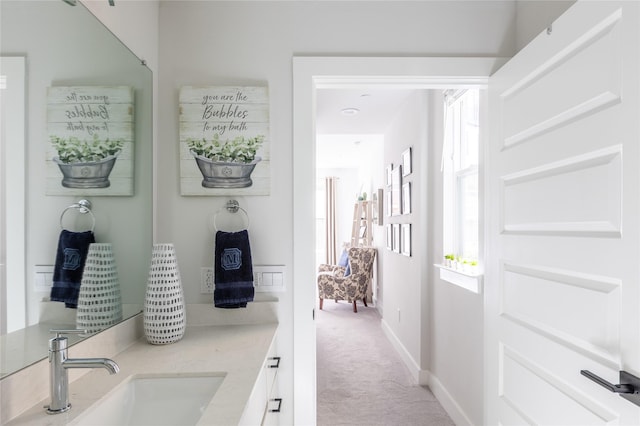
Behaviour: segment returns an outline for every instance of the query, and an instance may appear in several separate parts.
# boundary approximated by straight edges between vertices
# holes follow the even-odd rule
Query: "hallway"
[[[325,301],[323,310],[316,309],[317,351],[317,425],[401,425],[448,426],[454,424],[428,388],[413,384],[410,374],[382,331],[378,312],[371,306],[367,308],[359,304],[357,313],[353,313],[351,303]]]

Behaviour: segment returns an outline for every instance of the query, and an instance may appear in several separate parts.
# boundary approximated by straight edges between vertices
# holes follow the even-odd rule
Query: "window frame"
[[[444,91],[443,154],[442,163],[443,183],[443,255],[452,254],[457,257],[466,257],[480,264],[481,256],[481,236],[482,232],[481,201],[481,169],[480,165],[482,144],[481,127],[482,90],[478,89],[461,89]],[[468,227],[464,223],[465,215],[463,211],[467,198],[463,196],[462,186],[464,179],[475,176],[477,191],[474,198],[477,204],[475,214],[477,223],[473,231],[476,235],[471,240],[476,246],[472,253],[464,253],[465,239],[469,232]],[[474,122],[464,121],[464,117],[469,117],[464,110],[467,97],[471,90],[477,91]],[[474,152],[478,155],[470,161],[465,161],[461,154],[469,136],[476,136]],[[470,123],[478,128],[474,135],[470,135],[467,128]]]

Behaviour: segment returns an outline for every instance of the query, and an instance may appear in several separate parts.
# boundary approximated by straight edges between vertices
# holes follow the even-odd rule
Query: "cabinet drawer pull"
[[[273,409],[269,409],[268,411],[273,413],[282,411],[281,410],[282,398],[276,398],[269,400],[278,403],[277,408]]]
[[[279,368],[280,360],[282,358],[278,357],[271,357],[270,356],[269,361],[275,361],[275,364],[271,364],[266,367],[268,368]]]

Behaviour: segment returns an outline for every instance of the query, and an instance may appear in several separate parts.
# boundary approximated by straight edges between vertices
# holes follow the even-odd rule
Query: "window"
[[[473,272],[479,257],[479,207],[478,188],[479,184],[478,171],[479,145],[479,90],[447,90],[444,95],[445,121],[442,168],[443,172],[444,228],[444,253],[463,265],[453,265]]]

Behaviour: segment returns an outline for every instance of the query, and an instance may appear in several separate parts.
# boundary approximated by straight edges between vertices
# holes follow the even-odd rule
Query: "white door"
[[[576,425],[615,424],[640,424],[640,408],[579,374],[586,369],[617,385],[621,369],[640,376],[640,249],[640,183],[639,34],[639,2],[578,2],[492,77],[489,86],[490,130],[485,177],[487,186],[486,345],[487,425],[534,424]]]

